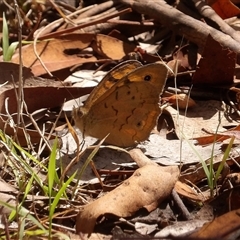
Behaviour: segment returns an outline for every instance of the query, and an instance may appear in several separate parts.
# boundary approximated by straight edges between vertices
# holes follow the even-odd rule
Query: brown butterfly
[[[109,72],[106,75],[95,89],[93,90],[83,106],[78,108],[74,108],[72,113],[76,126],[82,131],[83,135],[87,135],[101,139],[109,135],[106,140],[107,143],[122,147],[128,147],[136,145],[139,142],[146,140],[149,136],[156,123],[158,117],[161,113],[159,105],[159,98],[164,88],[166,82],[168,71],[167,67],[162,63],[154,63],[143,66],[140,62],[133,60],[129,60],[118,65]]]

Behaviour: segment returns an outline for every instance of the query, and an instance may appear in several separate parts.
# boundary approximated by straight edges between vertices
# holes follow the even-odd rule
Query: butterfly
[[[108,135],[105,142],[109,144],[121,147],[129,147],[147,139],[152,131],[161,112],[159,105],[160,97],[164,89],[168,73],[168,69],[164,63],[155,63],[144,65],[135,60],[130,60],[122,63],[110,70],[98,85],[91,93],[83,106],[73,109],[72,114],[76,126],[80,129],[84,136],[86,135],[101,139]]]

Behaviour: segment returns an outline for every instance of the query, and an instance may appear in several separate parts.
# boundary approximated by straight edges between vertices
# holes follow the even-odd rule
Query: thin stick
[[[219,26],[222,31],[230,36],[235,40],[238,42],[240,42],[240,37],[238,32],[236,31],[223,20],[209,5],[205,2],[201,0],[192,0],[192,1],[195,5],[195,6],[201,15],[213,21]]]
[[[98,19],[93,22],[84,23],[79,25],[75,27],[70,28],[62,30],[62,31],[55,32],[47,34],[39,38],[38,40],[42,40],[55,37],[57,34],[57,36],[68,33],[78,30],[82,28],[91,26],[99,23],[106,22],[108,20],[121,15],[128,13],[132,11],[131,8],[127,8],[123,10],[116,13],[111,14],[108,16],[101,18]]]
[[[22,77],[23,75],[22,71],[23,67],[22,56],[22,20],[19,12],[19,8],[16,0],[14,0],[14,6],[16,13],[18,21],[18,33],[19,51],[19,80],[18,90],[17,109],[17,128],[16,132],[18,132],[18,128],[20,127],[20,118],[22,114],[22,103],[24,98],[23,91],[23,81]]]

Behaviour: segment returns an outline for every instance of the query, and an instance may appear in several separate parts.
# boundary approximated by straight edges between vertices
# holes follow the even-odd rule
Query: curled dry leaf
[[[161,167],[157,165],[152,165],[150,164],[136,170],[134,174],[122,184],[118,187],[104,196],[89,204],[77,215],[76,229],[77,233],[84,233],[91,234],[93,230],[98,217],[105,214],[113,214],[119,217],[128,217],[135,213],[138,210],[143,207],[150,211],[154,210],[171,192],[177,180],[179,174],[179,170],[177,166],[165,167]]]
[[[182,196],[184,196],[188,198],[189,199],[191,199],[197,201],[204,201],[205,199],[203,194],[200,194],[193,190],[193,188],[192,188],[185,183],[183,183],[179,181],[177,181],[174,188],[176,192]]]
[[[185,110],[177,110],[171,106],[166,107],[164,110],[167,113],[169,113],[174,122],[175,132],[180,139],[184,130],[184,138],[188,138],[198,140],[200,136],[206,136],[206,131],[202,130],[207,128],[207,131],[215,133],[217,130],[219,133],[226,130],[226,127],[230,127],[234,124],[238,124],[236,120],[232,119],[231,120],[227,117],[225,113],[225,109],[220,101],[212,100],[206,101],[196,101],[197,105],[193,108],[189,108],[186,115]],[[219,126],[218,127],[219,119],[219,114],[221,114],[222,118]],[[211,140],[215,140],[213,135]],[[229,138],[228,136],[224,139]]]
[[[182,72],[186,71],[186,69],[182,66],[181,61],[182,60],[174,60],[176,59],[169,61],[167,64],[167,66],[173,71],[169,71],[169,76],[174,76],[175,72],[179,73]]]
[[[189,236],[191,239],[237,239],[237,238],[240,234],[240,211],[239,209],[227,213],[221,216],[216,218],[211,222],[206,224],[198,231],[194,233]]]
[[[197,144],[201,145],[205,145],[210,144],[214,142],[222,142],[227,139],[228,139],[233,136],[237,138],[238,139],[240,138],[240,134],[239,133],[240,129],[240,125],[239,125],[235,127],[230,129],[229,130],[224,132],[220,132],[219,134],[214,134],[200,137],[192,138],[197,141]]]
[[[164,101],[166,101],[170,103],[175,107],[177,107],[177,105],[180,109],[184,109],[188,108],[193,107],[196,105],[196,102],[187,95],[185,94],[175,94],[170,97],[165,97],[161,99]]]
[[[194,51],[192,47],[188,44],[176,50],[176,51],[173,55],[173,60],[170,60],[167,64],[173,71],[174,74],[187,71],[187,70],[191,70],[196,68],[197,56],[197,51]],[[173,75],[171,72],[170,73],[170,75]]]
[[[95,37],[95,38],[91,45],[94,50],[101,56],[116,60],[121,59],[127,55],[129,53],[133,52],[136,46],[133,44],[129,44],[131,43],[124,42],[116,38],[101,34],[97,34]]]

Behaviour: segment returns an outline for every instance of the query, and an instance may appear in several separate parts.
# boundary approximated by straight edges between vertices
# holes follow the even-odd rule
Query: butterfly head
[[[84,127],[83,128],[84,123],[83,122],[84,108],[82,107],[76,107],[78,108],[73,107],[72,114],[72,116],[74,120],[76,126],[82,131]]]

